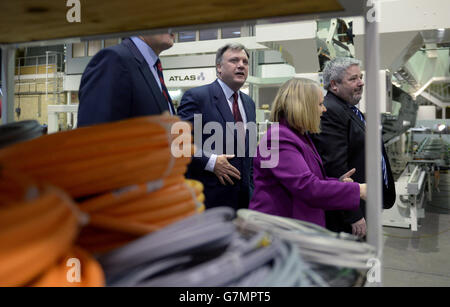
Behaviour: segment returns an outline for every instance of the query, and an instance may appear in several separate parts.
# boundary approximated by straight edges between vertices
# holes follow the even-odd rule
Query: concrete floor
[[[417,232],[413,232],[409,229],[387,227],[383,227],[384,236],[383,265],[383,286],[398,287],[426,287],[443,286],[450,287],[450,173],[441,173],[441,178],[439,187],[440,192],[434,191],[432,201],[425,206],[425,218],[418,221],[420,225]]]

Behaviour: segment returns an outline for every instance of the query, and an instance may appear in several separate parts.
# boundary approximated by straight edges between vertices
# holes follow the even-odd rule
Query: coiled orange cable
[[[0,208],[0,251],[0,286],[25,286],[54,266],[57,261],[70,249],[78,232],[78,226],[77,209],[74,203],[61,191],[55,188],[47,187],[36,199],[2,206]]]
[[[32,283],[31,285],[35,287],[97,287],[105,285],[105,279],[103,271],[100,265],[92,256],[82,249],[78,247],[73,247],[62,259],[39,278]],[[80,262],[76,264],[72,264],[69,260],[75,259]],[[75,267],[79,264],[79,268]]]
[[[4,207],[16,203],[32,199],[38,196],[38,187],[35,182],[28,177],[21,174],[13,171],[9,171],[4,168],[0,167],[0,207],[2,206]]]
[[[75,197],[96,194],[96,196],[80,203],[78,208],[88,214],[89,224],[82,229],[77,242],[82,246],[92,252],[103,252],[120,246],[138,237],[162,228],[169,224],[196,213],[204,210],[204,197],[201,183],[185,179],[183,175],[187,168],[190,157],[173,158],[170,151],[172,144],[171,140],[177,137],[178,142],[192,144],[191,155],[193,151],[191,134],[188,130],[173,134],[169,134],[174,123],[178,122],[178,118],[163,116],[151,116],[84,128],[47,136],[12,146],[0,151],[0,165],[14,171],[19,170],[30,176],[36,181],[53,183],[63,188]],[[62,254],[60,257],[60,264],[35,281],[35,285],[47,285],[63,278]],[[55,218],[62,209],[50,206],[48,214]],[[92,263],[87,256],[85,262]],[[10,199],[15,199],[13,192]],[[33,231],[31,226],[27,231]]]
[[[174,124],[180,122],[177,117],[161,115],[135,118],[122,121],[97,125],[43,136],[39,138],[13,145],[0,150],[0,165],[19,171],[38,181],[50,183],[63,189],[74,197],[78,197],[103,193],[123,187],[147,182],[159,179],[163,177],[184,174],[191,157],[174,158],[171,152],[172,140],[176,139],[180,143],[192,145],[192,138],[189,130],[181,130],[172,134],[171,130]]]
[[[186,181],[183,176],[168,177],[164,182],[164,186],[154,191],[148,192],[148,185],[137,185],[120,192],[108,193],[81,203],[78,208],[90,215],[89,225],[82,230],[77,243],[92,252],[101,253],[125,244],[138,237],[160,229],[172,223],[201,211],[202,205],[199,201],[204,201],[203,188],[200,182]],[[191,186],[195,186],[194,190]]]

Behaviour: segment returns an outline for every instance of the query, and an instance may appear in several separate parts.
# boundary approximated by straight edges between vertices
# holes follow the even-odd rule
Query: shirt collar
[[[223,91],[227,100],[234,94],[234,91],[225,83],[220,79],[218,78],[217,80]]]
[[[135,36],[130,38],[136,46],[148,64],[149,66],[154,67],[155,64],[158,59],[158,57],[151,47],[147,45],[144,41],[139,38]]]

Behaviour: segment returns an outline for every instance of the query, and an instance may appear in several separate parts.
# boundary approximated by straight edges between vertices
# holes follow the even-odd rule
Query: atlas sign
[[[170,77],[169,80],[170,81],[186,81],[205,80],[205,76],[203,72],[199,73],[201,74],[195,75],[191,74],[191,75],[180,76],[176,75]]]
[[[168,69],[164,70],[164,77],[166,81],[166,85],[168,88],[187,87],[194,87],[203,85],[211,83],[216,79],[216,73],[215,68],[211,67],[212,68],[203,68],[181,69]]]

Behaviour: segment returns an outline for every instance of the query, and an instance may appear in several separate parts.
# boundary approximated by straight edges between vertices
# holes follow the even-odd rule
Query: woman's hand
[[[367,186],[364,182],[364,184],[359,184],[360,188],[360,198],[364,200],[366,200],[367,196]]]

